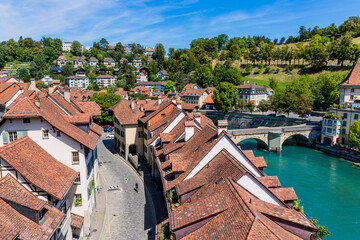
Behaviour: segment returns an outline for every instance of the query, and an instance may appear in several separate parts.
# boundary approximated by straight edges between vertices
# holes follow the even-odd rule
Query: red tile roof
[[[42,209],[46,203],[46,202],[37,197],[24,188],[22,185],[9,174],[8,173],[5,177],[1,178],[0,179],[0,197],[4,200],[10,201],[33,210],[38,211]]]
[[[8,204],[0,198],[0,235],[1,239],[11,239],[18,234],[20,234],[19,239],[44,240],[50,239],[53,235],[63,220],[66,215],[60,211],[56,208],[45,205],[45,208],[47,211],[43,217],[44,220],[41,225],[31,220],[25,216],[21,214]]]
[[[71,227],[81,229],[81,227],[83,223],[84,217],[78,215],[73,213],[71,213]]]
[[[145,115],[145,112],[151,110],[155,110],[159,107],[158,102],[159,101],[153,100],[145,100],[137,101],[137,105],[135,100],[134,102],[134,108],[132,111],[131,106],[131,101],[126,100],[122,100],[122,101],[109,109],[113,112],[115,116],[119,121],[121,125],[127,125],[138,124],[138,120]],[[143,106],[145,111],[141,110],[141,106]]]
[[[339,84],[341,86],[359,86],[360,84],[360,58],[359,58],[356,63],[355,65],[344,81]]]
[[[212,98],[213,94],[213,92],[211,92],[206,98],[204,101],[205,104],[214,104],[214,102]]]
[[[99,105],[95,102],[91,101],[83,101],[85,102],[79,101],[72,101],[78,108],[85,113],[88,113],[92,115],[93,116],[101,116],[101,109]]]
[[[4,118],[16,118],[35,117],[40,117],[41,115],[41,113],[39,109],[33,104],[29,98],[22,98],[14,104],[11,108],[4,116]]]
[[[8,144],[0,148],[0,157],[10,165],[25,178],[34,185],[45,191],[57,199],[62,199],[64,195],[68,192],[78,174],[77,172],[59,162],[43,149],[27,136],[25,136]]]
[[[17,83],[11,82],[4,82],[0,84],[0,104],[5,104],[9,101],[20,91],[20,87]]]

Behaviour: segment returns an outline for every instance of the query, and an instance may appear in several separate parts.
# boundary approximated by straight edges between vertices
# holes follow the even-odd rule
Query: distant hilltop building
[[[65,52],[70,52],[72,44],[72,42],[63,42],[62,47],[62,51]]]

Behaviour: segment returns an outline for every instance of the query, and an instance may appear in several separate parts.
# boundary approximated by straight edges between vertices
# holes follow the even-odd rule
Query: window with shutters
[[[79,152],[72,152],[72,164],[74,165],[78,165],[79,163]]]
[[[10,142],[14,141],[18,139],[18,135],[16,131],[12,132],[8,132],[9,139],[9,143]]]

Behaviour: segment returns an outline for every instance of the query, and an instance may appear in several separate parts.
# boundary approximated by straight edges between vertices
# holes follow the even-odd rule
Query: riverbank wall
[[[349,160],[356,163],[360,163],[360,156],[349,151],[345,150],[338,149],[333,147],[321,145],[322,144],[316,144],[315,149],[319,150],[332,155]]]

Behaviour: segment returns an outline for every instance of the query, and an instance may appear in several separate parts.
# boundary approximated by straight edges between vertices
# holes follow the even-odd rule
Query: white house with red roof
[[[154,52],[155,52],[155,48],[153,47],[146,47],[144,52],[144,56],[145,55],[149,57],[151,57]]]
[[[244,80],[244,84],[237,86],[238,92],[238,99],[242,99],[246,102],[250,102],[249,101],[253,103],[257,106],[261,100],[263,100],[267,101],[268,100],[268,96],[272,95],[274,93],[273,89],[262,86],[256,85],[255,82],[251,83],[247,82],[246,84]]]
[[[340,97],[339,104],[347,103],[352,104],[357,100],[360,100],[360,57],[357,62],[353,68],[344,81],[339,84],[340,92]],[[359,102],[355,105],[360,106]]]
[[[73,64],[74,68],[76,68],[83,67],[85,64],[85,60],[81,57],[75,57],[73,60]]]
[[[110,58],[104,58],[103,62],[104,64],[107,68],[111,68],[115,67],[115,63],[114,59]]]
[[[46,96],[41,94],[36,96],[31,100],[25,97],[18,100],[3,117],[1,120],[0,132],[2,136],[0,140],[0,147],[9,144],[23,136],[27,136],[38,145],[58,161],[63,164],[79,173],[77,188],[69,192],[69,203],[71,212],[84,218],[84,226],[80,232],[83,235],[88,235],[90,231],[91,216],[92,216],[95,204],[95,189],[98,184],[98,172],[97,143],[102,132],[102,128],[92,121],[92,114],[84,108],[80,109],[70,98],[70,92],[64,90],[63,94],[59,92],[51,93]]]
[[[67,62],[68,61],[66,57],[62,55],[57,58],[56,62],[59,67],[63,67]]]

